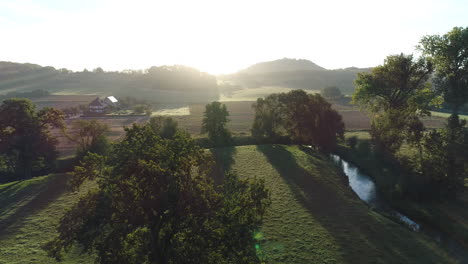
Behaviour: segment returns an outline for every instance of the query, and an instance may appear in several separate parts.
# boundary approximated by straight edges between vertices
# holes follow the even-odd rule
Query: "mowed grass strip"
[[[22,181],[18,181],[0,185],[0,264],[12,264],[55,263],[55,260],[47,257],[46,252],[42,250],[41,246],[56,235],[56,226],[66,210],[72,206],[84,192],[92,188],[93,184],[91,183],[86,184],[82,191],[74,193],[67,191],[66,184],[69,176],[66,174],[53,174]],[[72,248],[71,252],[65,255],[63,263],[92,263],[91,257],[84,255],[79,255],[80,251],[76,248]]]
[[[235,171],[243,178],[257,177],[265,179],[266,185],[271,191],[272,203],[265,216],[263,226],[256,236],[260,241],[259,255],[268,263],[454,263],[437,245],[421,234],[413,232],[373,211],[354,194],[347,184],[347,179],[327,157],[308,150],[302,150],[298,147],[291,147],[279,145],[264,145],[262,146],[246,146],[213,150],[219,166]]]

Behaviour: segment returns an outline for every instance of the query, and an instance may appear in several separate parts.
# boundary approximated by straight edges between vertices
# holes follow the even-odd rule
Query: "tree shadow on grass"
[[[20,225],[22,221],[29,216],[32,215],[48,206],[51,202],[55,201],[66,189],[66,185],[69,178],[67,174],[56,174],[58,175],[53,175],[42,181],[20,188],[18,188],[24,181],[17,184],[6,190],[2,190],[0,193],[0,239],[11,232],[10,227]]]
[[[224,176],[226,172],[230,171],[235,161],[234,157],[237,151],[235,147],[231,146],[229,147],[217,148],[211,149],[211,152],[215,161],[214,167],[212,170],[212,177],[217,185],[221,184],[223,182]]]
[[[442,263],[446,260],[435,253],[424,243],[416,239],[416,234],[371,212],[368,208],[347,185],[346,180],[340,179],[340,173],[324,155],[312,150],[303,151],[308,154],[305,158],[309,170],[304,169],[298,162],[295,156],[283,146],[275,145],[259,145],[257,148],[281,176],[289,187],[295,198],[329,233],[340,247],[344,260],[350,263],[408,263],[416,260],[420,263]]]

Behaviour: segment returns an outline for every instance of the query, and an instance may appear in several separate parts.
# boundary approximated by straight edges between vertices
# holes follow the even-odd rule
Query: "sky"
[[[468,27],[468,0],[394,0],[390,1],[370,0],[322,0],[286,0],[282,1],[268,0],[167,0],[163,1],[153,0],[0,0],[0,61],[26,62],[78,71],[100,67],[107,71],[130,69],[145,69],[153,66],[183,64],[214,74],[232,73],[258,62],[280,59],[285,57],[310,60],[319,65],[328,69],[351,67],[369,67],[382,64],[386,56],[399,53],[416,53],[415,47],[423,35],[444,34],[456,26]]]

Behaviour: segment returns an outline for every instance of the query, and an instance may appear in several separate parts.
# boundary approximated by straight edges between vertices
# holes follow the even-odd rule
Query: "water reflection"
[[[435,228],[426,225],[422,226],[399,212],[393,209],[380,197],[375,184],[369,176],[363,173],[355,166],[345,161],[338,156],[332,154],[331,157],[336,164],[340,166],[347,177],[348,177],[350,186],[357,195],[370,206],[375,208],[384,213],[398,219],[407,226],[414,231],[422,232],[444,246],[453,257],[459,261],[459,263],[468,264],[468,253],[466,247],[446,234]]]
[[[338,156],[332,154],[331,156],[334,162],[339,165],[342,169],[345,175],[348,177],[350,186],[360,199],[364,201],[371,206],[380,210],[398,219],[405,224],[410,228],[415,231],[419,231],[421,226],[406,216],[392,209],[387,205],[383,201],[379,196],[377,190],[376,186],[372,179],[367,175],[363,173],[355,166],[345,161]]]

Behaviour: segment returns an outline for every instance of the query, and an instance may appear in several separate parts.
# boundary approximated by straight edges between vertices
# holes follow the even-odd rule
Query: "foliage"
[[[210,140],[217,146],[221,146],[229,144],[231,140],[231,135],[230,131],[226,128],[226,124],[230,121],[228,117],[229,117],[229,113],[225,105],[218,102],[213,102],[206,105],[205,108],[204,117],[202,123],[201,133],[207,133]]]
[[[296,143],[309,144],[324,150],[329,150],[335,146],[338,138],[342,138],[344,131],[344,125],[340,116],[323,97],[318,94],[312,95],[307,93],[302,90],[294,90],[288,93],[273,94],[263,99],[259,98],[253,106],[255,110],[255,117],[252,129],[253,136],[257,138],[267,138],[272,139],[287,135]]]
[[[134,106],[133,109],[136,114],[141,114],[145,113],[146,115],[151,114],[151,107],[149,105],[143,104],[138,104]]]
[[[72,122],[72,135],[66,134],[67,138],[71,141],[77,144],[77,155],[80,157],[84,156],[89,151],[103,155],[107,153],[109,147],[109,143],[105,135],[109,130],[109,126],[95,119],[88,120],[80,119]]]
[[[24,92],[10,92],[4,95],[0,95],[0,100],[2,100],[10,98],[27,98],[29,99],[42,97],[50,95],[50,92],[46,90],[38,89],[36,90],[35,90]]]
[[[468,175],[466,168],[468,168],[468,134],[465,128],[466,120],[459,120],[457,115],[449,117],[447,128],[437,131],[430,131],[424,138],[422,145],[424,149],[420,171],[436,185],[441,187],[438,189],[440,197],[454,197],[465,189],[464,184],[464,180]]]
[[[367,140],[359,140],[356,149],[357,153],[364,156],[365,155],[371,155],[372,153],[372,147],[369,141]]]
[[[79,106],[72,106],[64,108],[61,109],[63,113],[64,113],[67,118],[78,115],[78,113],[79,115],[81,110]],[[89,109],[85,108],[85,112],[86,111]]]
[[[357,145],[358,141],[358,140],[357,136],[353,136],[346,138],[346,142],[348,146],[352,149],[355,149]]]
[[[331,102],[339,102],[343,97],[343,96],[340,89],[339,89],[335,86],[326,86],[321,92],[322,97]]]
[[[376,67],[369,73],[360,73],[355,81],[356,86],[356,90],[353,96],[353,102],[368,110],[372,113],[371,135],[375,144],[380,152],[393,155],[401,146],[405,140],[413,141],[416,139],[413,135],[421,135],[424,128],[418,117],[430,114],[429,109],[430,106],[438,103],[436,95],[431,89],[428,80],[433,69],[432,63],[422,58],[414,60],[412,55],[407,55],[402,54],[389,56],[385,60],[384,65]]]
[[[175,136],[178,130],[178,123],[173,118],[169,117],[152,117],[149,121],[149,125],[161,138],[166,139],[173,139]]]
[[[449,32],[441,36],[439,35],[425,36],[420,43],[420,48],[426,56],[435,63],[436,69],[436,76],[434,82],[438,91],[444,96],[445,101],[452,110],[452,114],[449,119],[446,128],[439,134],[435,133],[429,134],[425,147],[428,151],[423,170],[433,177],[440,177],[445,178],[446,183],[447,193],[453,196],[458,192],[464,188],[463,178],[466,177],[466,162],[460,161],[460,157],[466,158],[466,146],[462,147],[465,142],[463,142],[466,132],[464,131],[465,121],[460,121],[458,115],[460,108],[468,102],[468,28],[456,27]],[[435,159],[443,160],[447,163],[439,164],[439,168],[435,168]],[[438,145],[440,149],[436,151],[430,140],[434,140],[434,144]],[[441,174],[435,175],[431,174],[437,171]]]
[[[76,189],[87,180],[96,179],[99,188],[88,193],[62,218],[58,230],[60,235],[44,246],[52,257],[60,259],[63,251],[69,249],[72,244],[79,242],[87,252],[96,254],[96,263],[257,263],[253,233],[261,223],[262,217],[269,202],[269,194],[262,181],[256,180],[249,181],[238,180],[234,174],[228,174],[223,184],[217,189],[207,175],[211,162],[204,152],[186,134],[179,131],[170,139],[161,138],[157,130],[150,125],[140,126],[134,125],[130,128],[126,128],[126,135],[120,143],[116,144],[110,156],[106,158],[95,154],[89,154],[74,171],[72,185]]]
[[[459,108],[468,102],[468,28],[456,27],[449,32],[443,35],[430,35],[422,38],[419,48],[435,63],[436,75],[435,79],[436,87],[443,95],[445,100],[451,107],[455,113],[458,113]]]
[[[428,61],[421,58],[415,61],[412,55],[407,55],[402,54],[398,55],[392,55],[387,57],[383,65],[373,68],[370,73],[359,73],[358,77],[355,81],[356,89],[353,95],[353,102],[374,113],[391,110],[401,110],[410,109],[413,111],[425,111],[427,107],[432,101],[433,94],[427,81],[431,75],[433,68],[432,64]]]
[[[6,99],[0,106],[0,158],[3,162],[3,171],[14,174],[16,178],[30,178],[34,172],[51,169],[54,165],[57,155],[55,148],[57,144],[57,140],[50,135],[49,128],[53,127],[58,128],[63,128],[63,113],[57,109],[51,108],[45,108],[39,111],[35,111],[35,106],[29,99]]]
[[[255,112],[254,120],[251,131],[252,135],[256,138],[266,138],[273,139],[277,138],[285,132],[283,130],[285,117],[284,118],[285,113],[284,104],[280,100],[281,94],[272,94],[264,99],[262,98],[258,98],[255,104],[251,105]]]

